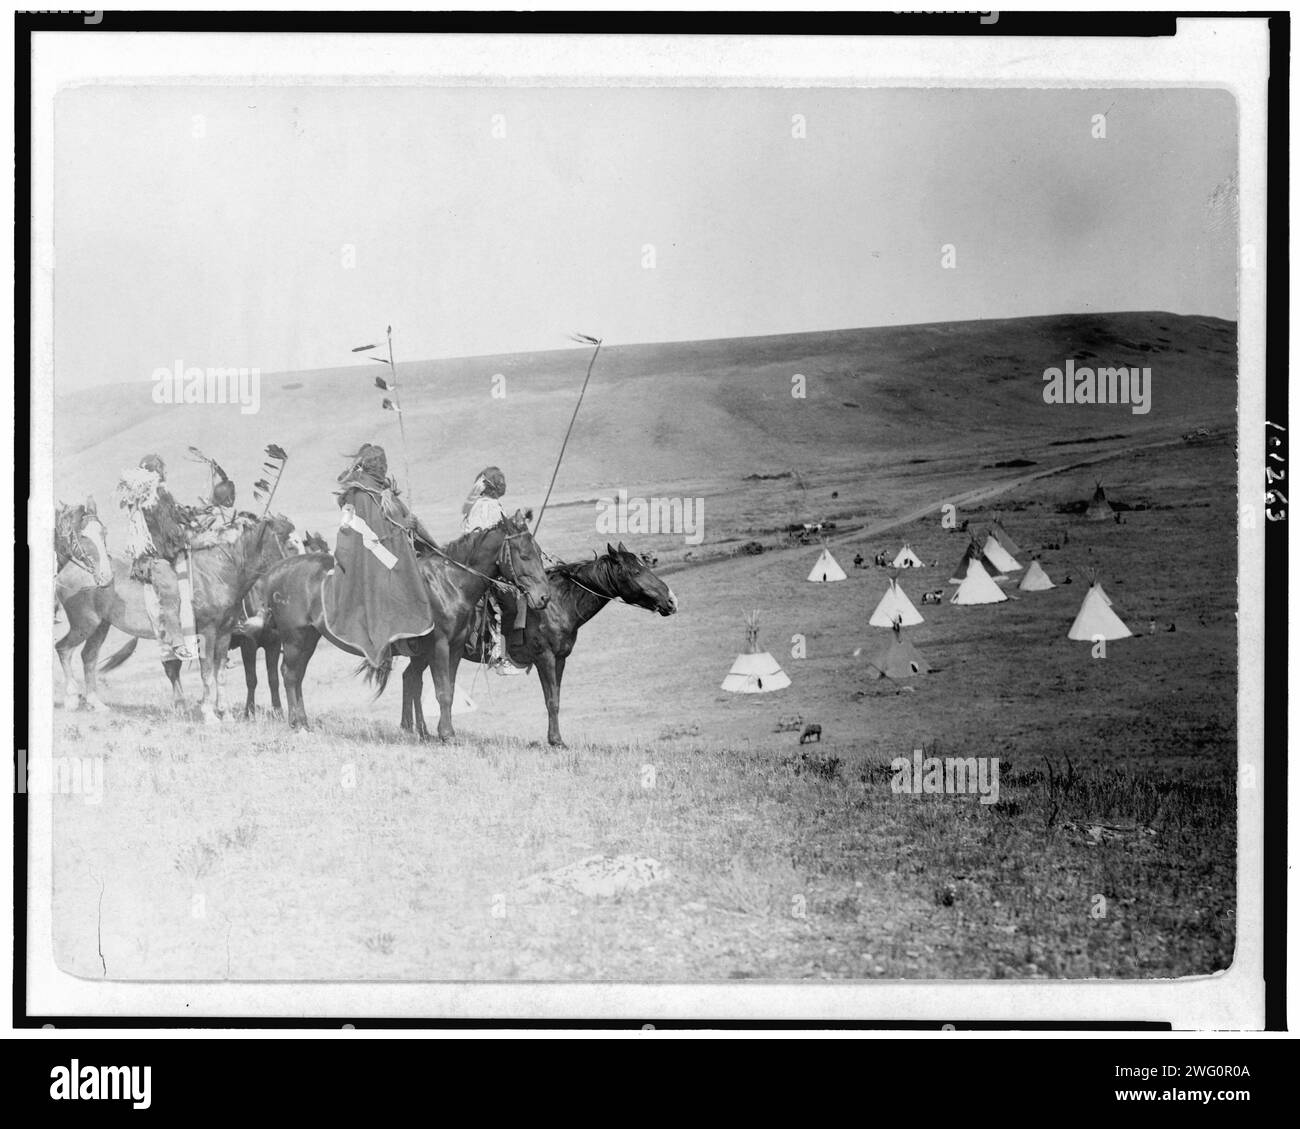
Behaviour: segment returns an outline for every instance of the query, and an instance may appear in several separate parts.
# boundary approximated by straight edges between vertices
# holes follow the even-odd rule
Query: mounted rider
[[[326,578],[322,592],[325,623],[330,633],[364,655],[371,666],[380,666],[388,659],[390,646],[398,640],[426,634],[434,628],[434,606],[418,561],[419,554],[437,546],[419,518],[408,509],[394,480],[389,476],[386,454],[381,446],[366,442],[353,456],[338,478],[338,503],[341,513],[335,553],[336,566]]]
[[[199,643],[194,623],[188,556],[190,533],[195,513],[194,509],[176,502],[166,484],[166,469],[163,460],[155,453],[141,459],[137,467],[124,470],[115,491],[119,505],[128,512],[128,531],[125,547],[132,560],[131,577],[144,583],[157,600],[156,610],[146,599],[146,606],[157,633],[160,619],[167,612],[181,623],[185,641],[168,649],[170,657],[186,660],[198,657]]]
[[[506,480],[503,472],[497,466],[488,466],[479,473],[462,507],[462,532],[466,533],[494,527],[506,518],[501,500],[506,490]],[[506,649],[502,629],[502,608],[490,588],[476,610],[469,634],[470,643],[489,665],[497,666],[506,660]],[[512,625],[510,643],[517,645],[522,644],[527,611],[526,602],[518,601],[519,611]]]

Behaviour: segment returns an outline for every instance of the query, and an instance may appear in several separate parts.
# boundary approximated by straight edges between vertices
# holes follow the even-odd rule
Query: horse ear
[[[618,550],[621,554],[630,555],[630,551],[626,547],[624,543],[620,541],[618,548]]]
[[[607,554],[612,557],[614,557],[617,555],[616,551],[611,544],[607,543]]]
[[[88,514],[92,514],[97,516],[97,509],[95,500],[93,495],[88,495],[85,502],[85,509]]]

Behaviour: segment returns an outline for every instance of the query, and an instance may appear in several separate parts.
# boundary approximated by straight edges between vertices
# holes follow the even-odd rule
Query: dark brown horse
[[[231,646],[239,648],[245,673],[246,697],[244,716],[252,719],[256,714],[257,653],[262,650],[273,712],[282,714],[280,691],[280,665],[281,643],[273,622],[265,619],[265,577],[258,579],[244,598],[243,609],[246,619],[238,623],[231,635]],[[297,553],[329,552],[328,542],[318,533],[305,532],[300,542],[295,536],[288,539],[291,551]],[[182,662],[176,659],[163,659],[163,667],[173,691],[173,700],[179,709],[185,707],[180,678]],[[101,673],[111,671],[127,660],[136,648],[139,637],[133,637],[98,668]]]
[[[560,565],[547,569],[550,597],[544,609],[529,608],[522,643],[508,645],[509,658],[519,666],[536,665],[548,711],[548,740],[551,745],[564,747],[559,727],[560,693],[565,667],[580,628],[611,602],[618,601],[669,616],[678,610],[677,598],[640,558],[621,543],[617,549],[608,544],[606,554],[586,563]],[[402,728],[426,735],[421,706],[423,672],[431,659],[427,651],[417,650],[403,675]],[[501,594],[503,623],[512,623],[517,608],[511,593]]]
[[[539,551],[519,513],[489,529],[473,532],[437,548],[431,555],[420,557],[420,567],[433,600],[437,627],[419,643],[430,652],[442,713],[438,733],[444,740],[454,736],[450,712],[455,673],[463,649],[471,614],[490,583],[504,579],[506,586],[522,591],[530,607],[543,607],[549,593]],[[308,727],[302,693],[302,679],[321,636],[349,654],[361,655],[360,651],[332,635],[325,625],[321,589],[326,574],[334,567],[334,558],[326,554],[312,554],[285,560],[266,577],[267,601],[283,646],[282,674],[286,689],[291,727]],[[364,666],[383,689],[391,667],[371,668]],[[412,641],[405,640],[394,646],[399,651]]]
[[[219,714],[226,714],[222,670],[244,597],[261,575],[287,554],[285,540],[294,528],[283,516],[266,517],[241,531],[236,539],[193,550],[191,576],[196,627],[203,644],[200,668],[205,690],[200,709],[206,722],[216,722]],[[164,609],[156,626],[147,585],[133,577],[131,563],[119,557],[111,560],[113,581],[109,586],[92,587],[69,573],[70,565],[61,571],[55,593],[69,620],[69,634],[56,645],[70,687],[64,705],[76,705],[72,697],[71,652],[82,640],[87,701],[96,704],[94,670],[100,647],[111,625],[138,638],[158,638],[170,646],[182,640],[182,630],[173,610]],[[163,662],[172,683],[174,702],[183,704],[179,682],[180,661]],[[107,668],[126,657],[120,652]]]

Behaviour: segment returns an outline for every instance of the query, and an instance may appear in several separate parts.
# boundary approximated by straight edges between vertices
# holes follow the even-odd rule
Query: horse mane
[[[464,534],[455,539],[435,546],[436,553],[444,554],[464,564],[464,558],[469,557],[487,535],[503,528],[508,534],[526,532],[526,527],[520,528],[507,516],[503,516],[501,520],[493,526],[474,530]],[[422,559],[427,559],[427,555],[422,555]]]
[[[86,510],[84,502],[73,505],[60,504],[56,509],[55,522],[55,532],[56,542],[60,542],[66,545],[70,545],[75,535],[79,532]]]

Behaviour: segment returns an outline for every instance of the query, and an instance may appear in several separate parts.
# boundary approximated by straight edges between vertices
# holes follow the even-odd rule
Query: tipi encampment
[[[1042,591],[1056,587],[1044,570],[1036,558],[1031,563],[1017,587],[1023,591]]]
[[[990,560],[972,537],[960,562],[950,578],[950,583],[959,584],[964,580],[971,562],[978,560],[987,574],[992,578],[1003,577],[996,565]]]
[[[1132,633],[1114,611],[1100,586],[1094,578],[1068,634],[1071,640],[1093,642],[1099,637],[1108,641],[1131,637]]]
[[[832,555],[827,547],[823,547],[821,554],[806,579],[811,582],[826,582],[843,581],[847,579],[846,575]]]
[[[892,567],[897,568],[920,568],[925,567],[924,563],[912,550],[909,544],[905,543],[902,548],[893,560]]]
[[[1005,574],[1020,570],[1022,567],[997,539],[994,534],[990,534],[985,540],[983,546],[983,553],[999,572]]]
[[[758,612],[754,611],[746,616],[747,630],[747,650],[738,656],[721,686],[723,690],[735,693],[765,693],[780,690],[791,685],[791,681],[771,654],[758,650]]]
[[[898,679],[909,678],[929,672],[931,666],[910,641],[903,638],[900,623],[894,622],[888,643],[871,659],[868,669],[868,677],[875,679],[883,678]]]
[[[951,604],[964,605],[986,604],[1006,601],[1008,598],[994,581],[979,559],[971,558],[968,562],[964,578],[950,600]]]
[[[1095,521],[1114,520],[1114,511],[1108,501],[1101,483],[1097,482],[1094,494],[1086,509],[1084,516],[1088,520]]]
[[[869,620],[870,625],[876,627],[892,627],[897,620],[904,626],[913,626],[923,623],[924,619],[899,586],[895,578],[891,578],[887,590],[878,603]]]

